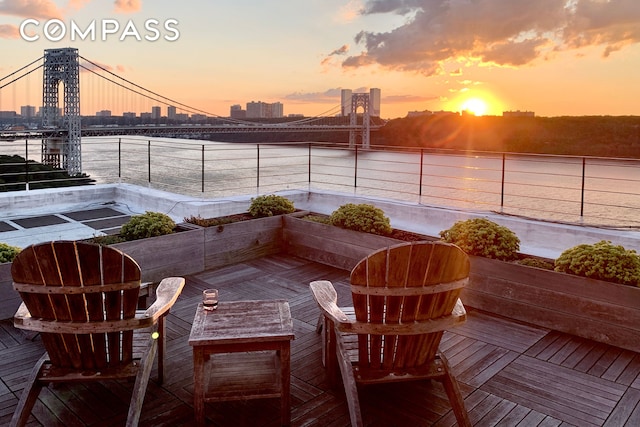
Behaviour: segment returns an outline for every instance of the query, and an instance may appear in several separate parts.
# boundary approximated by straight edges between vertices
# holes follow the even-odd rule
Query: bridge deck
[[[479,426],[607,426],[640,425],[640,354],[470,310],[468,323],[445,335],[442,346],[458,377],[473,424]],[[323,278],[334,281],[342,304],[349,304],[348,272],[291,257],[272,256],[188,277],[188,284],[169,317],[167,374],[164,385],[159,386],[152,377],[142,411],[141,426],[188,426],[194,423],[192,400],[192,356],[188,338],[196,304],[200,301],[201,290],[208,287],[220,288],[221,300],[285,298],[289,301],[294,319],[295,339],[292,344],[292,425],[297,426],[349,426],[348,413],[343,391],[329,388],[320,360],[320,337],[315,331],[318,312],[308,290],[309,281]],[[64,385],[43,390],[33,412],[30,425],[120,426],[125,419],[132,382],[107,382],[103,384]],[[452,426],[455,422],[443,390],[438,383],[420,382],[364,388],[361,393],[365,423],[370,426],[413,425]],[[11,416],[30,370],[43,351],[39,336],[31,340],[7,322],[0,324],[0,424],[5,425]],[[208,424],[219,426],[274,426],[279,424],[279,400],[269,399],[211,404],[206,405]]]

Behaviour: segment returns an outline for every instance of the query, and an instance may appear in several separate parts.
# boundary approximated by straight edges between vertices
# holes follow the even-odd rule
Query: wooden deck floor
[[[441,347],[454,367],[473,425],[480,426],[640,426],[640,354],[470,310],[468,323],[445,334]],[[188,337],[196,306],[205,287],[219,288],[221,301],[248,299],[288,299],[294,317],[295,339],[292,344],[292,426],[349,426],[347,406],[342,390],[328,387],[321,361],[320,336],[315,332],[318,310],[308,290],[309,281],[319,279],[333,280],[343,305],[349,305],[348,272],[287,256],[273,256],[191,276],[168,321],[168,352],[166,382],[160,387],[152,377],[142,411],[141,426],[188,426],[194,423],[192,400],[192,355]],[[29,425],[62,426],[108,426],[123,425],[133,384],[125,382],[107,382],[103,384],[82,384],[43,389]],[[447,426],[456,425],[444,392],[439,383],[419,382],[369,387],[361,390],[362,413],[368,426]],[[30,339],[6,321],[0,324],[0,425],[6,425],[10,419],[29,372],[43,351],[39,338]],[[279,426],[279,401],[274,399],[206,404],[208,426]]]

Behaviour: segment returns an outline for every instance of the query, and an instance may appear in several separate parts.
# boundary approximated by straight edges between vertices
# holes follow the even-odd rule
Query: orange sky
[[[184,2],[165,0],[0,0],[0,78],[41,56],[45,48],[78,47],[82,56],[103,65],[127,79],[164,96],[212,114],[227,116],[231,105],[254,101],[283,102],[285,114],[321,115],[338,112],[340,88],[365,91],[374,86],[382,90],[382,116],[386,118],[404,117],[408,111],[437,110],[460,111],[470,98],[476,98],[475,105],[486,104],[486,114],[500,114],[506,110],[528,110],[540,116],[579,115],[639,115],[640,92],[640,3],[636,0],[455,0],[442,1],[426,0],[268,0],[191,0]],[[117,95],[116,90],[82,75],[81,84],[82,114],[92,114],[99,109],[149,111],[154,102],[137,101],[130,95]],[[0,91],[0,110],[17,110],[21,104],[41,104],[41,75],[35,74]],[[95,39],[71,40],[69,34],[60,41],[47,40],[44,25],[55,17],[69,33],[72,23],[83,30],[96,23]],[[101,24],[117,21],[120,28],[102,39]],[[28,37],[39,36],[37,41],[26,41],[18,29],[27,18],[38,23],[26,26]],[[144,26],[151,20],[157,21],[158,39]],[[166,22],[175,20],[178,36],[163,27]]]

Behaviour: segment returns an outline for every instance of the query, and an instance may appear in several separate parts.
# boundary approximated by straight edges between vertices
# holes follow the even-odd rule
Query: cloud
[[[336,21],[343,23],[350,22],[356,19],[359,15],[362,8],[362,0],[351,0],[346,4],[339,8],[336,17]]]
[[[340,103],[342,87],[328,89],[323,92],[295,92],[284,96],[284,99],[294,102],[305,103],[328,103],[333,104]],[[357,88],[349,88],[354,93],[368,93],[370,89],[367,87],[361,87]]]
[[[115,11],[119,13],[132,13],[136,12],[140,10],[142,6],[142,0],[115,0]]]
[[[333,88],[327,90],[323,92],[311,92],[307,93],[301,92],[296,92],[289,94],[284,97],[287,100],[296,102],[307,103],[328,103],[335,104],[336,102],[340,103],[341,92],[342,88]]]
[[[543,38],[536,38],[538,39],[526,40],[519,42],[515,42],[495,43],[482,53],[482,58],[483,62],[517,66],[526,64],[536,59],[541,49],[549,42]]]
[[[69,0],[68,4],[68,8],[74,9],[76,10],[81,9],[87,4],[91,2],[91,0]]]
[[[2,0],[0,3],[0,15],[5,15],[16,16],[24,18],[39,18],[43,19],[62,18],[62,14],[55,3],[51,0]]]
[[[333,51],[329,54],[329,56],[338,55],[342,55],[346,54],[349,50],[349,46],[347,43],[339,48]]]
[[[587,47],[600,47],[605,57],[628,45],[640,42],[640,8],[637,0],[574,0],[570,1],[548,0],[525,1],[503,0],[366,0],[360,11],[361,15],[394,14],[405,17],[403,24],[387,32],[361,31],[354,37],[357,46],[351,48],[352,54],[343,60],[342,66],[346,68],[362,67],[375,64],[391,70],[414,71],[429,75],[442,73],[444,62],[465,59],[476,63],[506,66],[521,66],[546,57],[549,52],[581,49]]]
[[[428,97],[416,95],[392,95],[390,96],[384,96],[382,100],[385,104],[398,103],[412,103],[427,102],[437,100],[440,98],[437,96],[432,96]]]
[[[321,65],[329,67],[333,62],[333,58],[331,57],[345,55],[348,53],[349,49],[349,45],[345,44],[340,47],[341,48],[336,49],[330,53],[321,61]]]
[[[563,30],[563,36],[567,45],[572,48],[580,48],[593,45],[604,46],[603,56],[607,56],[627,45],[640,42],[640,6],[636,0],[612,0],[605,2],[594,0],[582,0],[576,4],[574,12],[571,16],[568,24]]]
[[[18,26],[7,24],[0,24],[0,39],[15,39],[20,38]]]

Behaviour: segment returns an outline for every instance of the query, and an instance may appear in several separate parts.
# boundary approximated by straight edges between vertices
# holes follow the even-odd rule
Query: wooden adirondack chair
[[[459,426],[471,426],[457,382],[451,373],[447,360],[438,350],[443,331],[466,320],[466,312],[458,296],[468,280],[469,262],[467,255],[456,246],[442,242],[413,242],[394,246],[377,251],[360,261],[352,271],[350,278],[355,317],[348,316],[337,305],[337,294],[330,281],[316,281],[309,284],[313,295],[326,319],[326,366],[329,371],[334,370],[336,361],[330,362],[335,356],[341,372],[353,426],[363,426],[356,386],[363,384],[429,379],[436,379],[443,384]],[[330,378],[337,373],[328,372]]]
[[[184,279],[176,277],[163,279],[157,288],[155,301],[145,312],[137,312],[138,296],[141,276],[140,267],[131,257],[114,248],[81,242],[61,241],[32,245],[22,250],[14,260],[12,266],[13,286],[20,294],[23,301],[14,318],[14,325],[18,328],[40,332],[46,352],[33,369],[11,421],[12,426],[21,426],[26,423],[43,385],[55,382],[95,381],[128,378],[136,378],[127,419],[127,426],[137,425],[153,362],[158,346],[158,337],[164,334],[164,317],[177,299],[184,285]],[[158,374],[162,381],[163,365],[159,359]]]

